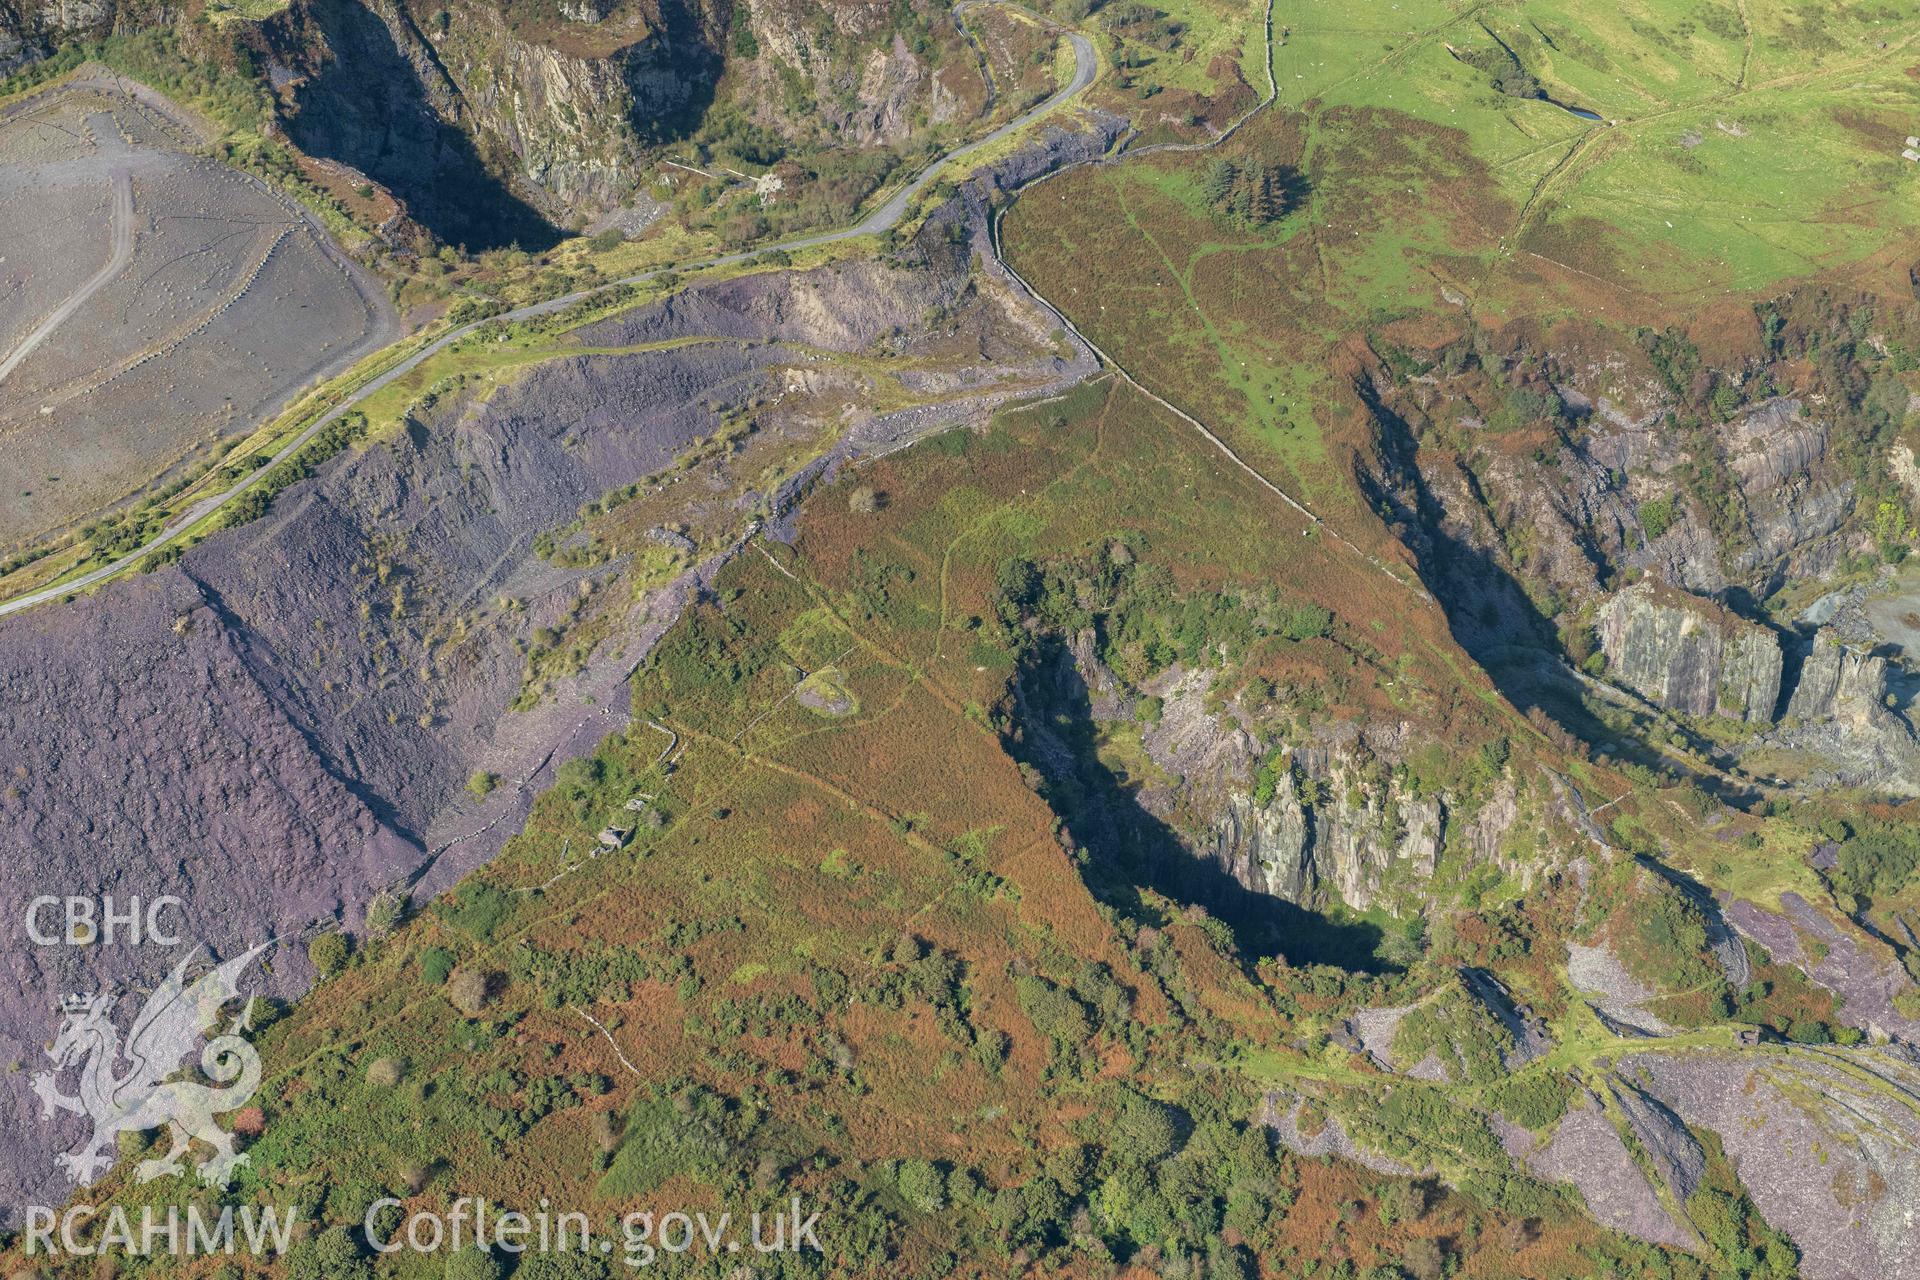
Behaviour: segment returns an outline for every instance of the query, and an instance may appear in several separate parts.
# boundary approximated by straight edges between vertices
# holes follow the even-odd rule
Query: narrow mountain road
[[[385,372],[363,384],[285,445],[264,465],[230,489],[195,503],[150,541],[102,567],[81,576],[0,603],[1,617],[89,589],[128,570],[152,553],[168,545],[259,483],[274,466],[292,457],[326,427],[447,348],[489,324],[512,323],[548,315],[624,286],[643,283],[665,274],[742,264],[768,251],[805,249],[883,233],[900,223],[913,199],[948,168],[1021,130],[1082,92],[1097,75],[1098,60],[1090,40],[1076,32],[1067,32],[1076,65],[1070,81],[1053,95],[1012,121],[934,161],[866,217],[849,227],[668,267],[657,268],[471,322],[445,334]]]
[[[1000,266],[1028,297],[1057,320],[1061,327],[1133,389],[1190,427],[1238,470],[1287,505],[1316,529],[1364,560],[1377,571],[1431,603],[1433,598],[1425,588],[1348,538],[1309,507],[1248,462],[1227,441],[1194,416],[1143,384],[1128,368],[1084,333],[1061,307],[1050,300],[1008,262],[1001,237],[1001,223],[1009,205],[998,210],[990,225],[992,250]],[[1211,140],[1202,142],[1157,144],[1081,162],[1085,164],[1123,163],[1132,157],[1167,152],[1201,152],[1220,146],[1259,112],[1277,102],[1278,90],[1274,61],[1273,2],[1268,0],[1264,20],[1267,55],[1268,93]],[[1055,178],[1080,166],[1066,166],[1043,175],[1024,190]]]
[[[0,382],[4,380],[50,336],[92,298],[121,274],[132,261],[135,236],[133,191],[130,172],[117,168],[111,175],[110,229],[111,245],[108,260],[100,269],[57,307],[0,362]]]

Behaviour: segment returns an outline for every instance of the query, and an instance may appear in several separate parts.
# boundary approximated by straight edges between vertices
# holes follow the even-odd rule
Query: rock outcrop
[[[888,30],[881,10],[869,5],[810,5],[765,2],[742,6],[760,54],[745,71],[749,108],[762,123],[785,130],[794,122],[783,117],[782,105],[793,96],[792,84],[803,84],[814,109],[816,126],[858,147],[896,145],[909,139],[918,121],[937,126],[954,120],[964,107],[933,61],[938,47],[924,37],[917,54],[900,32]],[[967,59],[954,59],[954,72],[971,77],[973,94],[984,95],[984,87]],[[960,38],[950,23],[939,23],[932,35],[957,42]]]
[[[1335,724],[1291,753],[1270,796],[1257,797],[1254,776],[1262,745],[1242,725],[1207,709],[1208,672],[1175,670],[1152,688],[1163,699],[1161,720],[1143,736],[1148,755],[1181,786],[1145,788],[1140,801],[1152,813],[1171,819],[1177,808],[1199,817],[1200,827],[1184,831],[1190,852],[1219,866],[1248,890],[1316,908],[1335,898],[1360,910],[1370,906],[1395,875],[1417,884],[1431,878],[1449,843],[1477,861],[1497,861],[1502,840],[1518,815],[1511,786],[1503,782],[1471,808],[1458,796],[1419,793],[1405,775],[1380,766],[1400,756],[1408,726]]]
[[[501,9],[485,3],[458,4],[433,43],[435,56],[455,85],[479,135],[506,148],[523,182],[569,213],[596,213],[631,199],[643,176],[642,150],[648,140],[667,132],[710,94],[720,66],[712,46],[721,34],[694,21],[676,23],[638,13],[615,13],[593,23],[586,41],[534,41],[518,36]]]
[[[1783,661],[1779,642],[1772,632],[1706,600],[1649,580],[1617,592],[1599,611],[1599,634],[1610,677],[1663,708],[1695,716],[1716,716],[1758,723],[1772,722],[1779,698]]]

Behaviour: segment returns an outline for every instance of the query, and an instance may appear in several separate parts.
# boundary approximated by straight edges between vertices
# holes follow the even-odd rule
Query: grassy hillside
[[[1488,324],[1567,313],[1600,318],[1622,330],[1682,318],[1705,303],[1736,305],[1814,277],[1880,292],[1906,291],[1906,264],[1896,248],[1913,226],[1918,167],[1898,154],[1920,115],[1920,83],[1908,72],[1920,18],[1861,6],[1759,14],[1751,26],[1733,5],[1636,4],[1591,14],[1550,5],[1401,5],[1356,24],[1351,6],[1311,3],[1285,9],[1275,63],[1282,104],[1220,147],[1071,172],[1036,189],[1006,220],[1010,259],[1095,339],[1155,389],[1262,454],[1262,467],[1357,532],[1341,446],[1349,443],[1342,343],[1405,316],[1430,336],[1469,314]],[[1282,172],[1289,188],[1274,215],[1250,222],[1217,197],[1222,164]],[[1554,100],[1605,116],[1583,121]],[[1498,84],[1543,94],[1516,98]]]
[[[1190,590],[1285,572],[1306,591],[1322,572],[1345,620],[1360,604],[1322,543],[1245,522],[1248,481],[1182,448],[1177,428],[1136,395],[1103,379],[1051,404],[1003,415],[986,435],[950,434],[815,496],[796,545],[743,554],[639,672],[635,723],[563,773],[499,861],[386,936],[366,940],[314,993],[265,1032],[264,1130],[231,1199],[307,1205],[317,1226],[286,1275],[362,1275],[364,1264],[317,1270],[330,1236],[387,1193],[421,1209],[480,1194],[501,1205],[581,1204],[602,1220],[645,1206],[762,1208],[796,1194],[822,1210],[827,1255],[792,1272],[902,1275],[1105,1274],[1114,1260],[1210,1259],[1216,1274],[1254,1275],[1252,1257],[1425,1267],[1450,1256],[1477,1275],[1562,1275],[1651,1265],[1651,1253],[1600,1233],[1560,1201],[1515,1199],[1513,1209],[1282,1152],[1251,1119],[1271,1071],[1290,1081],[1322,1071],[1293,1046],[1303,976],[1253,968],[1217,921],[1149,891],[1124,910],[1103,903],[995,729],[1014,658],[987,618],[1004,558],[1059,556],[1135,526],[1141,553]],[[1335,640],[1301,648],[1356,698],[1374,697],[1371,666],[1391,660],[1336,625]],[[1410,704],[1470,738],[1488,731],[1487,709],[1428,692]],[[823,669],[852,698],[823,710],[793,695]],[[121,1203],[170,1203],[173,1185],[129,1186],[122,1171],[107,1188]],[[404,1253],[380,1261],[376,1275],[438,1275],[442,1260]],[[626,848],[594,851],[609,823],[634,828]],[[1436,646],[1408,634],[1381,643]]]

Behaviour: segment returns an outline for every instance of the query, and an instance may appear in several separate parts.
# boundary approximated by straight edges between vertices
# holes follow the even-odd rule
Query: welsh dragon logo
[[[240,996],[236,983],[241,973],[268,943],[213,968],[189,985],[185,973],[199,951],[190,952],[150,996],[130,1026],[124,1045],[111,1015],[117,997],[106,994],[65,999],[63,1029],[47,1052],[56,1067],[33,1075],[32,1086],[48,1118],[61,1111],[89,1117],[94,1129],[83,1147],[56,1155],[55,1162],[78,1186],[90,1185],[115,1163],[119,1134],[167,1128],[171,1145],[165,1155],[141,1161],[135,1172],[142,1182],[182,1172],[190,1142],[196,1138],[212,1148],[215,1156],[198,1167],[201,1181],[224,1187],[247,1157],[234,1151],[232,1135],[215,1124],[214,1116],[241,1108],[257,1090],[261,1076],[260,1055],[239,1033],[246,1027],[252,1004],[210,1041],[205,1036],[216,1029],[223,1007]],[[202,1071],[213,1084],[168,1079],[197,1048]],[[78,1069],[78,1094],[61,1094],[57,1078],[70,1069]]]

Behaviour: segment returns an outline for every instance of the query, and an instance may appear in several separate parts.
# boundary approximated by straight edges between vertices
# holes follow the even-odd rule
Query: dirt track
[[[132,261],[134,244],[134,205],[131,175],[123,169],[111,174],[112,200],[112,242],[108,260],[101,269],[48,316],[0,362],[0,383],[51,334],[70,318],[89,300],[124,271]]]

